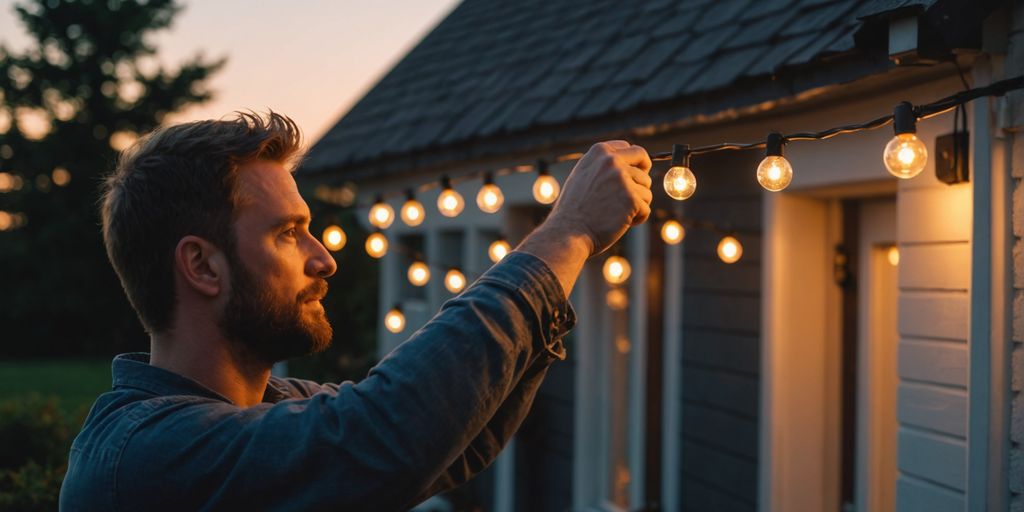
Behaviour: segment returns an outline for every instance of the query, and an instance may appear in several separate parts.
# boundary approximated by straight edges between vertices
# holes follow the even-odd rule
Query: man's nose
[[[317,238],[311,237],[314,241],[313,248],[313,254],[307,263],[307,273],[325,279],[335,274],[337,267],[337,263],[331,254]]]

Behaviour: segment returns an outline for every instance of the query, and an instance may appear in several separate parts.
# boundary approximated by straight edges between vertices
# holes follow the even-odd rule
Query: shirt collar
[[[117,355],[112,362],[112,383],[114,388],[127,387],[138,389],[159,396],[192,395],[210,398],[234,404],[230,399],[196,381],[173,372],[150,364],[150,353],[135,352]],[[275,403],[288,397],[274,382],[275,378],[271,377],[263,397],[263,402]]]

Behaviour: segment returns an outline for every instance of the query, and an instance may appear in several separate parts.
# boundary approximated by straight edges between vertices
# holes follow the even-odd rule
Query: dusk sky
[[[289,115],[303,128],[308,143],[314,142],[457,4],[457,0],[338,0],[271,1],[216,0],[203,2],[187,0],[170,30],[159,33],[156,38],[160,61],[168,66],[175,65],[200,52],[211,58],[228,56],[227,65],[210,81],[216,96],[213,101],[171,117],[171,121],[217,118],[238,109],[273,110]],[[13,10],[16,0],[0,0],[0,43],[15,51],[25,48],[28,39]]]

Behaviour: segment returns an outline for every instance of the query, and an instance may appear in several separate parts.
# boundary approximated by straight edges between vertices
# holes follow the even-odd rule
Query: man
[[[300,134],[291,119],[272,113],[265,117],[245,113],[230,121],[204,121],[169,127],[147,135],[123,156],[107,182],[102,204],[103,232],[109,258],[151,339],[151,353],[123,354],[113,360],[113,389],[98,398],[72,448],[59,503],[67,510],[401,510],[435,493],[458,486],[490,464],[523,420],[549,364],[566,356],[560,340],[575,320],[567,298],[586,259],[610,246],[632,225],[645,221],[650,212],[650,160],[645,149],[620,141],[597,144],[577,163],[548,219],[515,250],[458,297],[447,302],[435,318],[380,363],[359,383],[323,384],[269,376],[274,362],[325,349],[333,336],[320,301],[337,264],[309,230],[310,214],[288,169],[300,149]]]

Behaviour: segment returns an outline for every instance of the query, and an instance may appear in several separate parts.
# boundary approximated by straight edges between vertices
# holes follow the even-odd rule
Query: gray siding
[[[557,361],[551,366],[535,400],[533,408],[516,436],[515,473],[515,509],[525,511],[563,511],[571,508],[572,502],[573,430],[575,361]],[[570,354],[575,347],[569,346]]]
[[[759,377],[761,221],[761,189],[751,176],[760,158],[756,151],[694,157],[693,168],[698,180],[698,193],[685,203],[685,215],[693,219],[711,221],[722,227],[738,230],[735,234],[743,246],[743,258],[734,265],[723,264],[716,256],[717,243],[723,234],[701,229],[688,229],[684,252],[684,274],[682,376],[681,468],[680,485],[682,509],[688,511],[755,511],[757,506]]]

